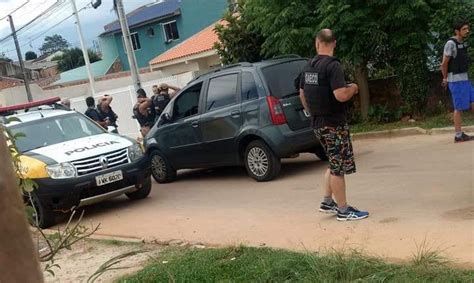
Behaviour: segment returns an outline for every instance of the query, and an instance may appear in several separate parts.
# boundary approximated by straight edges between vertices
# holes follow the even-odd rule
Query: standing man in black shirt
[[[112,109],[111,104],[113,97],[109,95],[106,94],[99,98],[99,102],[97,106],[97,108],[100,114],[107,123],[108,126],[111,126],[115,128],[112,132],[114,133],[118,133],[117,127],[118,128],[117,122],[118,116]]]
[[[304,69],[300,77],[300,97],[305,110],[311,114],[315,134],[324,147],[329,160],[329,167],[325,174],[324,183],[324,198],[320,206],[320,212],[336,214],[339,221],[358,220],[369,217],[368,211],[361,211],[347,204],[346,196],[345,175],[355,173],[356,169],[348,125],[346,119],[346,104],[358,91],[358,86],[354,84],[346,84],[342,67],[338,59],[334,57],[334,50],[336,46],[335,34],[329,29],[323,29],[318,33],[315,42],[318,55],[312,59]]]
[[[103,118],[100,114],[96,107],[94,98],[92,97],[87,97],[85,101],[88,108],[87,109],[84,114],[91,119],[97,123],[104,128],[107,128],[107,124]]]
[[[157,88],[156,84],[153,88],[154,95],[152,97],[153,104],[156,112],[156,118],[160,118],[159,117],[172,98],[180,89],[177,87],[169,85],[165,83],[161,83]],[[169,91],[170,89],[174,91],[173,94],[170,94]]]

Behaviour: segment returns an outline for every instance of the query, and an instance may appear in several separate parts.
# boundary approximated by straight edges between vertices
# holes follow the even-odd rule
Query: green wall
[[[139,68],[147,67],[149,61],[159,55],[180,43],[215,22],[222,18],[223,13],[228,6],[227,0],[182,0],[181,5],[181,15],[166,19],[160,22],[157,22],[140,27],[130,29],[131,33],[138,32],[141,49],[135,51],[135,54]],[[100,41],[104,57],[116,58],[118,56],[120,59],[124,70],[129,70],[129,65],[127,57],[124,51],[121,34],[101,36]],[[176,19],[180,39],[168,43],[165,42],[162,24]],[[154,29],[155,35],[152,37],[148,36],[147,32],[150,27]]]

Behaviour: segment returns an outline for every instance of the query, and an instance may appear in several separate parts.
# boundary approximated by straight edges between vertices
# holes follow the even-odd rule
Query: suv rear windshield
[[[52,145],[94,135],[105,133],[105,132],[102,128],[76,112],[75,114],[70,114],[47,118],[36,120],[31,122],[27,122],[9,127],[10,131],[14,135],[18,133],[25,135],[24,137],[19,137],[16,141],[16,146],[20,152],[26,152],[34,149]]]
[[[296,87],[299,83],[295,84],[302,70],[307,63],[307,60],[295,60],[293,61],[285,62],[265,67],[264,66],[261,70],[269,88],[270,88],[271,95],[277,98],[282,98],[294,95],[298,93],[298,88]]]

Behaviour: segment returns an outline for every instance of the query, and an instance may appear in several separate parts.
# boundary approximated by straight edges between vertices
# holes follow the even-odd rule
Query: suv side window
[[[258,91],[254,77],[252,73],[250,72],[243,72],[242,75],[242,80],[241,91],[242,97],[241,101],[251,100],[254,99],[258,98]]]
[[[173,121],[174,121],[191,116],[195,115],[198,113],[200,93],[201,93],[202,83],[200,83],[193,86],[188,89],[183,91],[175,101],[173,107],[173,113],[172,117]]]
[[[236,97],[237,88],[238,74],[230,74],[210,79],[207,97],[206,107],[206,111],[208,111],[228,105],[233,104],[237,102]]]

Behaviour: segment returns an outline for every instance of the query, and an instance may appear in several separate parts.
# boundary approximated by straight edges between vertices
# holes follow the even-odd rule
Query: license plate
[[[311,116],[310,113],[309,113],[305,110],[303,110],[304,115],[309,118]]]
[[[109,173],[97,176],[96,175],[96,180],[97,186],[100,186],[115,182],[119,181],[123,179],[123,176],[122,171],[116,171]]]

